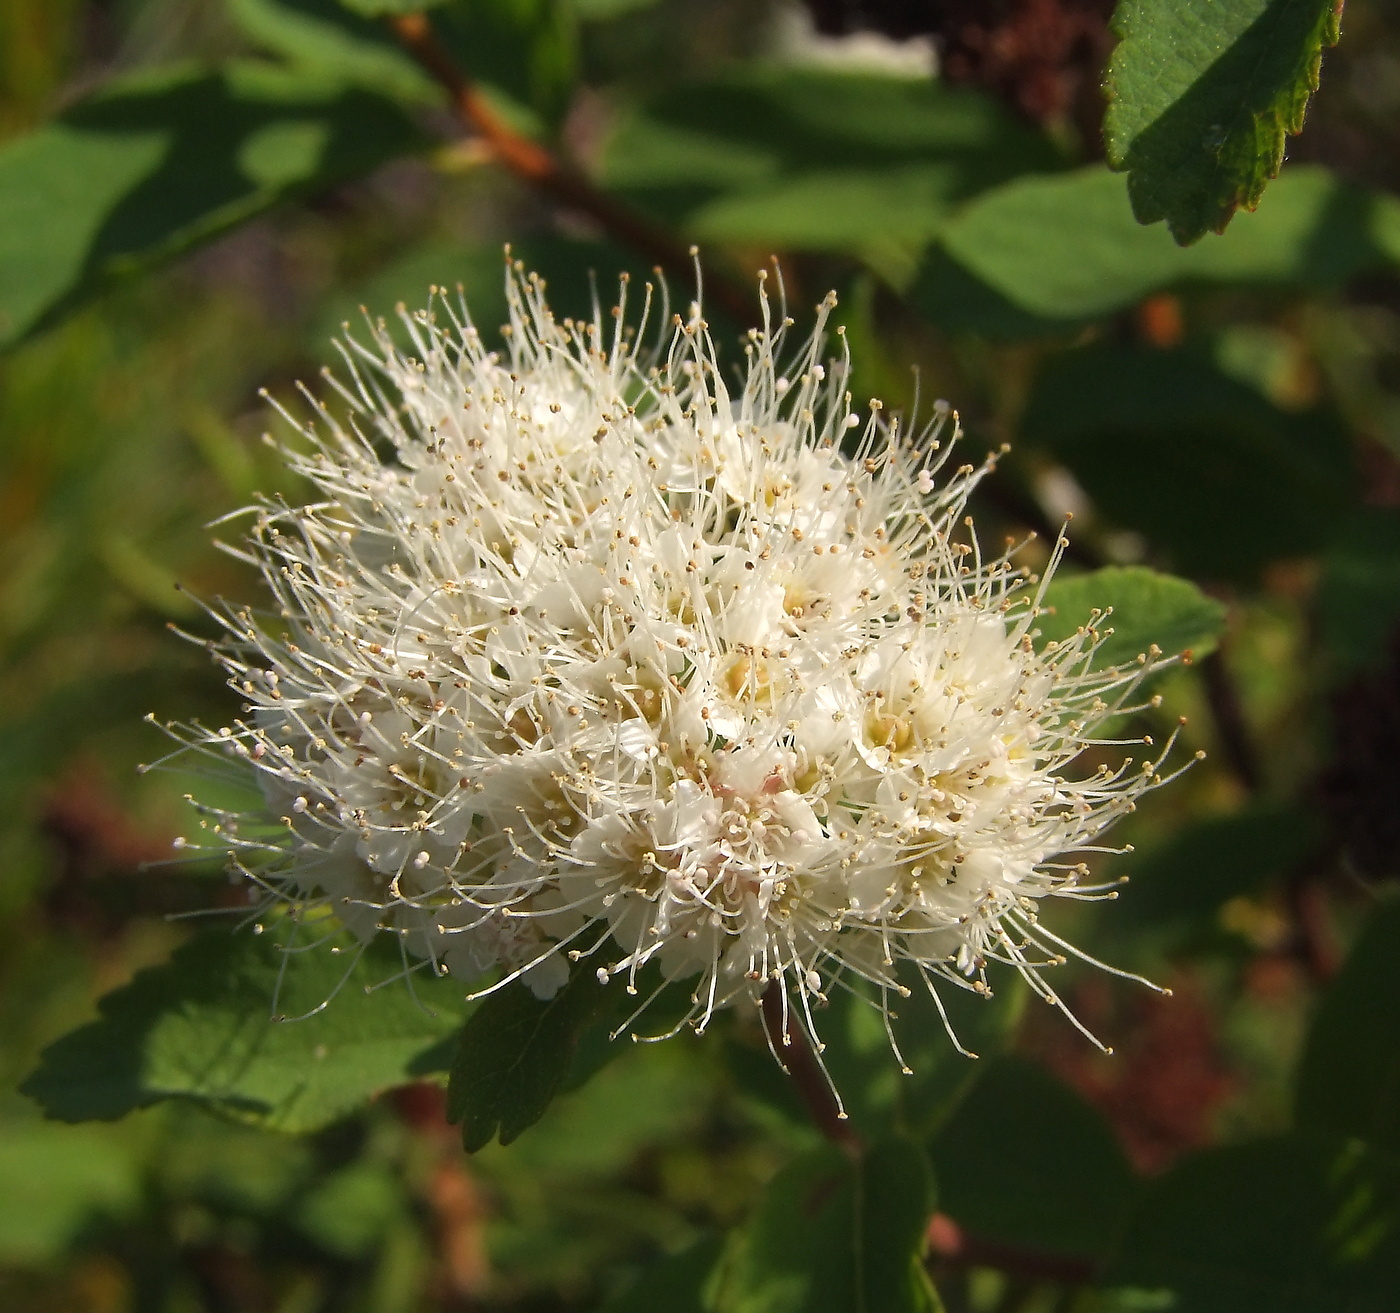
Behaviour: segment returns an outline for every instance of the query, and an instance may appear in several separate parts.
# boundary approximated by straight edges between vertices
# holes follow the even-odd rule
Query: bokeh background
[[[1400,201],[1400,8],[1383,0],[1352,0],[1304,132],[1259,210],[1185,251],[1130,218],[1121,179],[1102,168],[1100,85],[1112,5],[1096,0],[809,0],[459,0],[455,48],[509,122],[542,137],[741,288],[776,253],[796,315],[834,287],[856,359],[858,397],[950,399],[976,452],[1013,444],[976,508],[984,537],[1049,531],[1074,512],[1071,569],[1140,563],[1185,574],[1228,609],[1220,646],[1163,679],[1164,718],[1189,716],[1183,748],[1210,756],[1128,823],[1137,852],[1104,869],[1134,876],[1118,904],[1053,911],[1093,951],[1172,986],[1170,999],[1085,970],[1066,987],[1079,1012],[1118,1053],[1106,1059],[1047,1009],[1007,1017],[1005,1050],[938,1132],[940,1201],[928,1258],[952,1313],[1174,1307],[1105,1302],[1091,1282],[1130,1200],[1199,1156],[1288,1130],[1296,1070],[1319,999],[1385,905],[1400,838]],[[0,388],[0,1307],[37,1313],[274,1313],[689,1308],[680,1295],[627,1304],[627,1283],[658,1255],[683,1253],[744,1218],[765,1181],[815,1134],[725,1039],[637,1047],[560,1101],[514,1145],[465,1156],[432,1081],[401,1089],[311,1135],[288,1136],[180,1102],[81,1128],[47,1121],[16,1088],[48,1042],[94,1014],[96,998],[169,954],[221,895],[219,872],[167,863],[196,781],[174,769],[137,774],[167,747],[145,713],[223,723],[234,701],[203,651],[170,631],[209,632],[195,597],[256,597],[256,582],[205,526],[255,496],[299,493],[262,434],[277,423],[259,389],[286,400],[328,360],[341,322],[425,302],[429,284],[463,284],[480,323],[502,318],[502,245],[548,276],[557,309],[578,311],[650,258],[517,177],[462,128],[382,29],[315,0],[5,0],[0,7],[0,149],[9,149],[116,78],[235,59],[270,61],[313,83],[330,61],[328,27],[360,62],[349,81],[392,96],[412,133],[375,168],[290,187],[103,267],[5,333]],[[1358,1046],[1396,1044],[1398,1013],[1351,983],[1345,1010]],[[13,227],[23,199],[0,197],[0,274],[14,289],[45,256]]]

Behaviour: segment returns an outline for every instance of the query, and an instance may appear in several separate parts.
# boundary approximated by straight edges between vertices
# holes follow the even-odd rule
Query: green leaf
[[[462,1122],[464,1145],[473,1153],[497,1137],[504,1146],[537,1121],[569,1079],[585,1031],[606,1031],[620,1001],[627,999],[625,977],[615,977],[604,986],[587,966],[575,969],[564,986],[549,999],[539,999],[518,980],[486,997],[463,1029],[450,1077],[448,1108],[449,1119]],[[617,1049],[610,1043],[593,1062],[594,1069]]]
[[[710,82],[681,85],[623,117],[607,144],[599,173],[603,184],[700,240],[806,249],[860,250],[871,244],[906,244],[916,250],[935,234],[954,202],[1028,170],[1053,169],[1061,162],[1047,140],[1019,124],[988,97],[919,79],[751,64]]]
[[[580,21],[587,23],[607,23],[623,18],[639,10],[655,7],[661,0],[569,0]]]
[[[1189,652],[1198,657],[1213,648],[1225,625],[1225,608],[1186,580],[1140,567],[1108,567],[1078,575],[1057,575],[1045,591],[1045,607],[1054,609],[1039,618],[1042,641],[1060,641],[1092,623],[1107,635],[1096,658],[1101,665],[1130,663],[1154,646],[1167,655]],[[1101,620],[1104,612],[1112,610],[1106,624]]]
[[[317,1145],[313,1137],[276,1134],[254,1126],[234,1124],[195,1103],[184,1101],[164,1108],[156,1150],[148,1158],[149,1186],[169,1198],[187,1199],[217,1213],[257,1217],[285,1217],[319,1180]]]
[[[1352,489],[1352,458],[1344,431],[1329,411],[1285,412],[1253,388],[1224,373],[1207,353],[1194,346],[1169,351],[1104,342],[1054,356],[1038,374],[1022,418],[1022,439],[1045,448],[1069,467],[1102,516],[1140,534],[1178,570],[1201,577],[1251,580],[1270,559],[1304,557],[1324,545],[1332,519],[1346,508]]]
[[[584,1032],[560,1095],[527,1133],[504,1149],[491,1145],[482,1151],[482,1170],[489,1174],[496,1164],[506,1171],[536,1172],[554,1179],[601,1180],[625,1171],[628,1165],[661,1146],[680,1144],[703,1123],[713,1106],[718,1081],[708,1040],[687,1032],[663,1043],[636,1043],[626,1039],[610,1040],[606,1024]],[[590,1040],[596,1035],[598,1052],[589,1054]]]
[[[1129,308],[1154,292],[1197,284],[1268,285],[1323,289],[1339,288],[1361,271],[1394,265],[1400,246],[1400,203],[1391,197],[1361,192],[1318,166],[1293,166],[1284,171],[1257,213],[1241,216],[1224,236],[1183,249],[1161,228],[1140,226],[1133,217],[1124,178],[1098,165],[1066,174],[1018,179],[981,195],[958,211],[942,230],[942,255],[932,255],[913,285],[910,297],[935,323],[1010,337],[1065,331],[1085,321]],[[970,295],[987,307],[966,305]]]
[[[330,342],[346,332],[363,340],[365,327],[362,310],[375,320],[382,320],[402,347],[410,350],[411,338],[396,314],[401,303],[411,314],[430,306],[430,287],[447,288],[455,303],[457,286],[462,288],[473,322],[488,338],[508,317],[504,288],[505,268],[502,248],[433,240],[401,252],[376,271],[355,284],[334,288],[325,304],[318,311],[306,335],[308,349],[316,356],[324,356]]]
[[[922,1265],[924,1232],[933,1210],[933,1181],[923,1152],[914,1142],[896,1138],[876,1143],[855,1165],[840,1151],[828,1146],[803,1156],[779,1173],[766,1189],[751,1220],[734,1239],[716,1278],[713,1313],[932,1313],[940,1306]]]
[[[1317,88],[1322,51],[1338,40],[1342,0],[1121,0],[1112,24],[1120,40],[1107,72],[1109,107],[1104,126],[1109,160],[1115,168],[1127,170],[1135,215],[1144,225],[1164,219],[1178,243],[1193,243],[1209,230],[1221,233],[1239,208],[1253,209],[1282,164],[1286,134],[1300,132],[1309,96]]]
[[[1127,866],[1132,881],[1113,913],[1139,924],[1179,923],[1209,915],[1232,898],[1257,892],[1304,861],[1323,837],[1324,829],[1316,814],[1296,802],[1287,804],[1261,803],[1229,815],[1200,819],[1178,831]]]
[[[877,1002],[853,989],[834,991],[830,1003],[815,1014],[824,1061],[854,1127],[871,1139],[898,1132],[923,1139],[937,1127],[980,1076],[982,1063],[959,1050],[948,1036],[942,1014],[916,973],[905,971],[900,980],[911,991],[907,998],[890,997],[891,1025],[910,1073],[904,1074],[891,1048]],[[985,1060],[1007,1046],[1023,1013],[1028,994],[1021,979],[1009,970],[1000,978],[992,977],[993,992],[990,997],[943,983],[938,993],[953,1032],[963,1048]],[[805,1124],[807,1115],[794,1094],[790,1078],[775,1064],[757,1025],[727,1027],[728,1061],[745,1093],[786,1114],[794,1123]]]
[[[0,1177],[6,1184],[0,1195],[0,1264],[7,1266],[47,1262],[58,1256],[86,1225],[97,1217],[125,1215],[135,1210],[140,1200],[140,1180],[134,1155],[108,1132],[95,1128],[72,1129],[30,1122],[8,1122],[0,1127]]]
[[[367,172],[386,160],[423,144],[421,134],[398,107],[380,96],[267,65],[234,62],[216,73],[180,70],[119,80],[48,125],[0,148],[0,344],[9,343],[48,323],[107,278],[206,240],[288,196],[304,194]]]
[[[502,107],[510,116],[525,106],[537,121],[516,125],[534,133],[547,126],[558,126],[568,108],[578,71],[579,48],[576,15],[567,0],[462,0],[444,7],[432,17],[436,33],[463,69],[479,83],[488,85],[512,104]]]
[[[401,301],[411,312],[428,306],[430,286],[447,288],[454,302],[459,285],[473,321],[488,342],[495,344],[499,327],[507,320],[503,247],[434,240],[404,251],[359,284],[337,290],[317,316],[308,335],[308,345],[318,357],[347,322],[352,335],[363,336],[362,306],[375,318],[384,318],[391,332],[408,348],[409,338],[394,310]],[[617,289],[621,273],[630,268],[642,272],[635,256],[610,244],[536,234],[511,244],[511,255],[546,280],[551,310],[558,316],[590,317],[595,293],[608,305]]]
[[[338,0],[344,8],[360,16],[370,18],[414,13],[438,7],[445,4],[448,0]]]
[[[398,1174],[379,1162],[360,1161],[350,1164],[322,1180],[298,1201],[292,1219],[296,1229],[324,1249],[348,1261],[360,1260],[373,1252],[393,1223],[407,1214],[407,1199]]]
[[[976,1237],[1047,1254],[1095,1260],[1107,1253],[1137,1195],[1138,1182],[1105,1117],[1067,1086],[1027,1060],[1006,1056],[994,1059],[930,1145],[940,1190],[940,1207]]]
[[[1359,1146],[1282,1137],[1202,1152],[1185,1159],[1149,1188],[1105,1274],[1104,1283],[1170,1292],[1173,1299],[1154,1306],[1194,1313],[1374,1313],[1400,1305],[1400,1168],[1394,1160]]]
[[[441,89],[395,41],[385,23],[358,15],[339,0],[226,0],[229,15],[241,30],[261,48],[312,72],[348,85],[364,87],[410,101],[435,102],[441,98]]]
[[[1320,628],[1337,674],[1345,676],[1381,663],[1400,624],[1400,516],[1394,509],[1366,508],[1355,513],[1342,528],[1323,559],[1317,601]]]
[[[1396,942],[1400,929],[1400,902],[1392,900],[1373,913],[1341,972],[1329,983],[1309,1032],[1299,1072],[1296,1093],[1296,1116],[1300,1125],[1322,1129],[1400,1152],[1400,972],[1397,968]]]
[[[602,1306],[600,1313],[681,1313],[712,1313],[705,1289],[721,1255],[721,1243],[718,1237],[705,1236],[678,1253],[666,1256],[644,1269],[636,1281]]]
[[[272,1129],[303,1133],[354,1111],[382,1090],[442,1069],[441,1050],[467,1013],[460,983],[418,972],[410,983],[393,979],[404,970],[395,944],[379,943],[363,954],[342,937],[304,951],[283,952],[298,943],[284,923],[263,934],[205,932],[178,949],[168,964],[146,970],[101,1001],[99,1018],[53,1043],[22,1088],[52,1117],[67,1121],[115,1118],[164,1099],[187,1098]]]

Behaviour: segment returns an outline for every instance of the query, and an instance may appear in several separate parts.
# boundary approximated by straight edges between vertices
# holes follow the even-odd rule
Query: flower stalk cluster
[[[800,344],[761,294],[762,326],[746,335],[742,376],[728,381],[697,305],[671,320],[655,350],[639,346],[657,309],[649,288],[635,330],[623,305],[582,322],[552,317],[541,280],[511,269],[504,351],[489,350],[459,299],[402,319],[412,344],[401,351],[384,325],[342,345],[345,370],[296,429],[287,459],[317,491],[309,505],[261,504],[240,554],[260,570],[274,599],[271,609],[215,608],[226,637],[212,645],[247,708],[227,728],[173,727],[185,742],[255,768],[266,807],[246,815],[205,810],[255,901],[327,909],[360,940],[397,935],[407,962],[494,986],[518,978],[546,997],[577,967],[636,982],[646,964],[693,984],[689,1021],[699,1029],[736,1000],[757,1001],[774,980],[807,1030],[832,988],[856,986],[885,1004],[914,987],[990,990],[987,966],[1001,961],[1058,1004],[1044,971],[1075,951],[1039,919],[1043,899],[1111,896],[1083,864],[1107,827],[1155,784],[1169,745],[1103,765],[1103,722],[1131,708],[1156,652],[1127,667],[1097,668],[1098,629],[1089,624],[1063,643],[1038,642],[1037,615],[1063,539],[1039,578],[981,547],[965,510],[970,492],[996,464],[952,465],[957,418],[940,402],[931,426],[911,434],[878,407],[853,411],[845,349],[825,355],[832,296]]]

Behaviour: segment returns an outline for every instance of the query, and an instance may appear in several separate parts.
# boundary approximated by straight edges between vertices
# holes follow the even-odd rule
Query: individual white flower
[[[908,991],[895,975],[904,962],[926,981],[987,991],[986,965],[1003,961],[1058,1003],[1040,972],[1073,950],[1037,919],[1046,896],[1093,897],[1081,857],[1158,776],[1167,749],[1117,767],[1075,768],[1157,661],[1155,652],[1127,668],[1093,669],[1098,632],[1036,646],[1041,581],[982,551],[964,511],[971,489],[996,463],[946,468],[956,423],[942,403],[930,429],[909,437],[873,403],[865,421],[852,413],[845,354],[824,358],[829,297],[809,338],[787,353],[788,319],[748,333],[742,377],[730,384],[696,306],[653,353],[641,348],[652,294],[634,331],[622,306],[583,323],[551,317],[540,280],[510,271],[505,353],[487,350],[461,304],[403,317],[413,346],[401,352],[383,326],[342,347],[348,375],[315,410],[288,459],[319,491],[311,505],[259,505],[243,556],[262,569],[274,606],[219,612],[228,637],[215,648],[248,709],[217,734],[185,726],[188,739],[246,759],[258,770],[270,818],[215,816],[236,865],[267,898],[329,907],[360,940],[395,932],[409,955],[469,979],[491,969],[548,996],[581,958],[602,978],[657,963],[666,978],[694,981],[691,1021],[702,1028],[717,1009],[780,987],[806,1018],[834,984],[863,978],[883,997]]]

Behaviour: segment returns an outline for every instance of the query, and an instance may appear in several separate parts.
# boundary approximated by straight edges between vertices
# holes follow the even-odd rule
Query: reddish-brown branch
[[[456,117],[488,143],[503,166],[562,205],[591,218],[612,238],[634,249],[672,276],[688,282],[695,274],[695,251],[663,228],[605,193],[542,145],[516,131],[501,119],[477,86],[464,73],[436,35],[426,14],[416,13],[389,18],[390,25],[405,50],[445,89]],[[707,291],[741,327],[754,320],[757,300],[711,267],[706,278]]]
[[[763,1022],[774,1051],[780,1058],[797,1094],[815,1125],[828,1140],[855,1156],[864,1149],[861,1137],[843,1114],[826,1075],[822,1069],[808,1037],[785,999],[782,982],[775,980],[768,985],[762,997]]]
[[[1294,952],[1314,984],[1323,985],[1334,976],[1341,963],[1341,953],[1329,914],[1326,885],[1306,870],[1297,873],[1284,887],[1293,927]]]
[[[463,1313],[478,1307],[478,1298],[491,1280],[484,1240],[488,1211],[478,1187],[467,1169],[461,1145],[460,1129],[446,1120],[446,1091],[437,1085],[420,1083],[398,1088],[389,1095],[389,1101],[403,1123],[417,1134],[435,1161],[423,1187],[423,1199],[433,1224],[435,1262],[432,1280],[438,1307]]]

